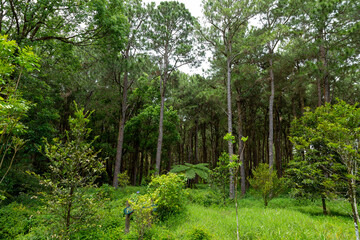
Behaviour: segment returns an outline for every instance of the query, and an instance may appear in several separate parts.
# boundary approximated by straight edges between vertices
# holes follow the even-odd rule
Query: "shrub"
[[[195,227],[191,230],[190,230],[188,234],[189,240],[208,240],[212,239],[212,235],[209,233],[207,229],[200,227]]]
[[[0,239],[15,239],[16,236],[20,234],[24,234],[28,232],[31,224],[31,211],[23,205],[16,202],[14,202],[0,209]]]
[[[257,168],[252,171],[253,173],[253,178],[249,179],[250,185],[254,188],[255,192],[263,198],[265,207],[267,206],[269,201],[273,198],[276,197],[283,191],[284,187],[284,183],[283,179],[277,177],[277,175],[276,170],[270,170],[268,164],[260,164]]]
[[[130,179],[127,173],[127,171],[122,172],[124,173],[119,173],[118,176],[118,186],[124,188],[130,184]]]
[[[169,173],[166,175],[162,175],[153,177],[148,187],[149,194],[153,197],[154,203],[157,204],[157,212],[160,219],[163,220],[167,215],[179,213],[183,209],[183,205],[185,198],[185,192],[184,190],[185,182],[184,178],[180,176],[173,173]]]
[[[135,229],[139,239],[143,239],[143,237],[146,231],[147,230],[152,227],[151,226],[153,222],[154,218],[154,217],[152,213],[154,208],[153,203],[153,199],[152,201],[151,195],[147,194],[143,195],[133,194],[129,201],[130,205],[134,212],[133,216],[135,227]]]

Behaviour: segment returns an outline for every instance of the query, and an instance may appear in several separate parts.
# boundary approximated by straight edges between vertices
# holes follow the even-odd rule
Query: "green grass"
[[[326,217],[320,216],[314,216],[294,210],[281,208],[245,207],[239,208],[239,230],[241,239],[353,239],[354,236],[351,219],[345,219],[342,217],[330,216]],[[225,208],[218,208],[214,207],[208,208],[197,205],[189,205],[186,212],[181,218],[177,217],[166,223],[164,223],[168,229],[175,233],[176,239],[185,239],[188,231],[194,227],[201,227],[213,234],[213,239],[236,239],[236,231],[235,210],[229,207]]]
[[[343,201],[332,201],[328,203],[330,214],[329,216],[323,216],[322,211],[321,202],[301,201],[285,197],[275,199],[270,202],[268,207],[264,209],[262,200],[248,196],[238,201],[239,205],[239,231],[240,239],[328,239],[355,239],[353,224],[348,203]],[[197,204],[189,203],[185,213],[180,216],[174,216],[166,222],[158,225],[174,233],[175,239],[185,239],[189,238],[188,233],[194,228],[198,228],[205,229],[208,233],[212,234],[212,239],[236,239],[236,217],[234,204],[230,204],[225,207],[213,206],[207,207]]]
[[[261,199],[255,198],[249,194],[238,201],[239,209],[239,221],[240,239],[307,239],[311,240],[318,239],[344,239],[348,240],[355,239],[354,229],[349,204],[345,201],[327,201],[330,212],[329,216],[324,216],[322,212],[321,201],[299,200],[290,198],[286,195],[272,200],[265,209]],[[222,199],[209,189],[188,189],[188,200],[185,210],[180,214],[169,217],[166,221],[153,224],[152,229],[146,234],[145,239],[163,240],[168,239],[182,239],[186,240],[197,239],[232,240],[236,239],[236,219],[234,203],[223,205]],[[97,209],[98,221],[91,226],[76,234],[73,239],[134,239],[134,232],[124,236],[124,220],[123,211],[126,201],[130,195],[139,191],[141,195],[146,192],[146,187],[129,187],[115,191],[110,187],[103,189],[104,199],[103,203],[98,205]],[[19,225],[19,235],[15,237],[16,232],[12,233],[14,237],[7,239],[44,239],[49,232],[50,227],[40,220],[35,221],[35,217],[41,219],[33,205],[31,207],[22,206],[24,214],[12,214],[11,211],[19,211],[10,205],[2,208],[0,218],[7,216],[8,220],[11,215],[11,222],[31,221],[25,226]],[[200,236],[209,236],[206,239]]]

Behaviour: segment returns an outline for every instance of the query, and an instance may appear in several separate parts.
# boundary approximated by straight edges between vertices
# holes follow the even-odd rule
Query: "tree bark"
[[[168,161],[167,168],[167,172],[170,172],[172,164],[172,149],[170,145],[168,152]]]
[[[202,148],[203,152],[203,158],[202,162],[205,163],[207,163],[207,151],[206,136],[206,123],[203,123],[202,134],[203,150]]]
[[[140,152],[141,155],[140,160],[139,176],[138,185],[140,186],[142,182],[143,175],[144,163],[144,152]]]
[[[318,98],[318,102],[317,106],[320,107],[322,104],[322,100],[321,85],[321,80],[320,77],[317,81],[317,90]]]
[[[160,174],[161,156],[162,151],[163,131],[164,111],[165,93],[166,75],[165,73],[163,80],[160,81],[161,103],[160,109],[159,126],[159,133],[157,145],[156,160],[156,172],[154,172],[158,175]]]
[[[238,127],[239,143],[239,152],[238,150],[239,156],[239,160],[241,164],[240,168],[241,188],[241,193],[243,196],[246,192],[246,182],[245,167],[244,154],[243,150],[244,148],[244,144],[242,140],[240,139],[243,137],[242,122],[242,110],[240,98],[239,96],[237,100],[238,123]]]
[[[117,147],[115,163],[113,181],[113,187],[117,188],[118,186],[118,174],[120,173],[120,169],[122,160],[122,154],[124,138],[124,131],[126,119],[127,101],[128,80],[127,60],[129,56],[129,45],[126,51],[124,58],[126,59],[126,63],[124,75],[123,89],[122,106],[122,110],[121,117],[119,125],[119,130],[117,143]]]
[[[199,163],[199,157],[198,142],[198,122],[199,121],[195,120],[195,129],[194,140],[195,150],[194,148],[195,152],[195,157],[194,161],[195,159],[194,163],[197,164]]]
[[[131,164],[132,166],[132,185],[135,186],[136,186],[137,178],[138,169],[139,165],[138,162],[139,164],[139,143],[136,143],[136,145],[133,159],[133,163]]]
[[[228,133],[232,134],[232,121],[231,92],[231,61],[230,56],[228,56],[227,61],[227,94],[228,122]],[[235,195],[235,191],[234,178],[233,169],[231,168],[229,169],[230,173],[229,196],[230,199],[234,199]],[[228,150],[230,161],[231,162],[232,162],[233,150],[233,145],[232,140],[228,140]],[[229,51],[231,54],[231,45]]]
[[[326,215],[328,214],[326,204],[326,200],[324,196],[322,196],[322,202],[323,214]]]
[[[320,46],[320,58],[322,65],[322,70],[321,68],[322,74],[322,79],[324,86],[323,93],[324,91],[324,102],[326,103],[330,102],[330,88],[328,75],[327,68],[327,63],[326,50],[324,45],[322,43]],[[323,36],[322,37],[323,39]]]
[[[160,82],[161,105],[160,107],[159,128],[159,132],[157,148],[156,157],[156,170],[155,174],[159,175],[160,173],[161,157],[162,151],[163,131],[164,112],[165,96],[166,85],[168,77],[168,73],[169,61],[168,56],[169,52],[168,50],[168,46],[166,43],[165,47],[163,71],[162,72],[162,76]]]
[[[274,80],[273,65],[273,61],[272,57],[273,53],[269,42],[268,45],[270,57],[269,62],[270,77],[271,93],[269,101],[269,143],[268,141],[269,147],[269,167],[272,171],[273,167],[274,161],[274,151],[273,153],[274,147],[274,138],[273,133],[274,135],[273,117],[274,99],[275,93]]]

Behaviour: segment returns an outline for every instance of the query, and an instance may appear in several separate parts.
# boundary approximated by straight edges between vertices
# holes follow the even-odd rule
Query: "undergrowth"
[[[349,204],[345,200],[328,201],[329,215],[325,217],[322,213],[321,201],[299,200],[283,195],[272,200],[265,209],[262,200],[254,197],[249,193],[238,201],[239,209],[240,239],[267,239],[271,240],[286,239],[355,239]],[[199,189],[187,189],[187,200],[185,209],[181,213],[170,215],[166,220],[157,222],[143,235],[144,239],[168,240],[175,239],[191,240],[196,239],[232,240],[236,238],[235,208],[233,202],[225,202],[212,190],[203,186]],[[132,194],[146,194],[147,187],[129,187],[115,190],[110,186],[104,186],[98,189],[91,190],[88,194],[96,195],[99,200],[94,207],[97,215],[97,220],[91,224],[82,227],[71,239],[137,239],[133,222],[129,234],[124,235],[125,219],[123,213],[126,202]],[[40,200],[37,205],[32,202],[28,204],[24,203],[15,203],[0,207],[0,239],[56,239],[51,230],[51,216],[46,216],[42,210],[42,206]]]

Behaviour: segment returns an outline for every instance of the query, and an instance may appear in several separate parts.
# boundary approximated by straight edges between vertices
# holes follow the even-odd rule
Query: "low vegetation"
[[[84,225],[78,225],[70,239],[213,239],[219,240],[236,239],[235,210],[232,203],[223,204],[222,200],[218,198],[213,189],[206,185],[198,185],[197,189],[184,189],[183,209],[175,213],[169,214],[165,220],[156,220],[156,210],[151,218],[152,225],[144,228],[140,232],[139,224],[148,226],[146,221],[140,221],[136,211],[133,215],[131,222],[130,233],[124,235],[125,219],[123,212],[127,200],[136,195],[141,199],[149,193],[147,187],[128,187],[115,190],[106,184],[99,188],[88,189],[87,195],[94,200],[91,209],[95,217]],[[349,204],[343,200],[331,200],[328,205],[329,215],[324,216],[322,212],[321,201],[299,200],[292,198],[285,194],[273,199],[265,209],[262,199],[252,196],[251,191],[238,201],[239,213],[240,239],[355,239],[350,208]],[[10,204],[0,208],[1,239],[55,239],[59,236],[53,230],[56,223],[52,221],[51,215],[46,214],[41,198],[35,196],[23,196]],[[140,217],[151,216],[145,210]]]

